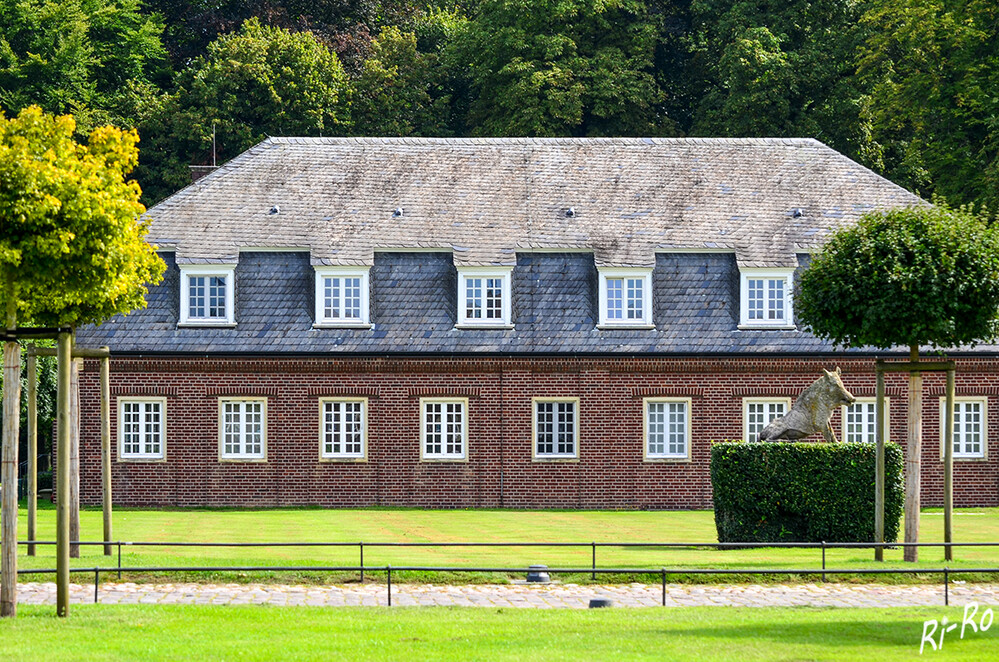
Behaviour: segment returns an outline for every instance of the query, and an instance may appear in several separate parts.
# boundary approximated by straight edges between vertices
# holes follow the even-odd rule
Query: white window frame
[[[745,397],[743,400],[743,439],[748,442],[757,440],[750,438],[750,432],[749,409],[751,404],[761,404],[782,403],[784,406],[784,412],[770,419],[763,427],[765,428],[769,423],[790,411],[791,405],[791,398],[785,397]]]
[[[513,267],[502,268],[492,267],[458,267],[458,303],[457,328],[495,328],[504,329],[513,328],[512,321],[512,273]],[[467,307],[468,302],[466,282],[468,278],[484,279],[499,279],[501,283],[501,318],[483,318],[467,317]],[[485,286],[483,283],[482,304],[482,312],[485,316],[485,305],[486,299]]]
[[[579,445],[580,429],[580,399],[572,397],[536,397],[532,399],[531,409],[532,431],[532,458],[536,461],[559,460],[578,460],[580,451]],[[568,403],[573,405],[573,453],[539,453],[538,448],[538,409],[540,404],[550,404]]]
[[[468,398],[460,398],[437,397],[433,398],[420,398],[420,456],[422,461],[440,461],[445,462],[466,461],[468,456],[468,437],[469,413]],[[441,430],[442,440],[442,453],[427,453],[427,406],[432,404],[449,405],[460,404],[462,409],[461,442],[461,453],[446,453],[446,431]]]
[[[624,268],[606,269],[598,268],[599,328],[629,328],[654,329],[652,305],[652,268]],[[640,279],[642,283],[642,316],[638,318],[609,318],[608,301],[608,280],[617,280]],[[627,285],[625,281],[622,304],[622,312],[627,315],[628,307]]]
[[[369,308],[370,294],[369,275],[370,269],[366,267],[315,267],[315,328],[370,328]],[[341,316],[335,317],[325,315],[325,282],[326,278],[360,278],[360,316],[356,318],[346,318],[342,315],[344,311],[342,293],[338,310]]]
[[[988,456],[988,398],[984,396],[974,396],[970,397],[954,397],[956,418],[959,410],[957,405],[962,404],[979,403],[981,410],[980,453],[967,453],[963,432],[963,425],[959,426],[955,420],[954,433],[954,441],[963,449],[960,453],[956,448],[952,456],[956,460],[986,460]],[[946,406],[946,398],[941,396],[940,401],[940,457],[944,459],[946,430],[945,426]]]
[[[167,402],[165,397],[119,397],[118,402],[118,461],[125,461],[141,460],[150,461],[164,461],[166,457],[166,424]],[[152,404],[159,404],[159,451],[155,453],[146,452],[147,444],[143,441],[139,442],[143,450],[137,453],[125,452],[125,439],[124,410],[126,404],[137,404],[141,405]],[[143,411],[143,421],[139,424],[144,427],[147,423],[144,418],[147,412]]]
[[[692,427],[691,423],[692,405],[692,398],[674,398],[648,397],[643,399],[643,436],[644,458],[647,461],[691,461],[691,437]],[[670,441],[666,441],[666,452],[660,453],[651,451],[651,424],[650,419],[651,405],[665,405],[678,404],[684,405],[684,419],[683,424],[684,444],[683,453],[672,453],[668,451]],[[667,437],[670,431],[666,430]]]
[[[319,399],[319,454],[321,460],[326,461],[336,460],[343,461],[367,461],[368,398],[364,397],[325,397]],[[326,409],[327,405],[339,403],[343,404],[348,403],[352,404],[360,403],[360,452],[356,453],[342,451],[336,452],[327,449],[327,432]],[[341,436],[340,444],[344,444]]]
[[[793,268],[756,268],[740,270],[740,329],[794,329],[793,294]],[[784,318],[780,320],[760,319],[750,319],[749,300],[749,286],[750,280],[761,280],[784,280],[783,297]],[[770,298],[768,285],[764,283],[764,299],[763,304],[765,314],[769,308]]]
[[[180,326],[234,326],[234,280],[235,264],[230,265],[183,265],[180,269]],[[191,316],[190,299],[190,278],[195,277],[210,277],[225,276],[225,317],[195,317]]]
[[[887,442],[889,438],[890,404],[890,397],[885,397],[885,407],[883,425],[883,437]],[[841,408],[841,414],[842,431],[841,441],[848,442],[848,426],[847,413],[850,406],[844,404]],[[867,405],[876,406],[876,397],[859,397],[855,399],[854,405]],[[875,412],[871,410],[870,414],[871,418],[869,423],[865,421],[864,426],[874,425]],[[876,439],[875,435],[871,434],[869,439],[863,441],[860,443],[876,443]],[[865,432],[862,434],[866,437],[869,433]]]
[[[219,460],[227,462],[233,461],[240,462],[267,462],[267,397],[227,396],[218,398],[218,426]],[[228,454],[225,450],[225,403],[261,403],[261,449],[259,453],[248,453],[242,452]],[[246,449],[245,426],[240,432],[239,445],[241,449]],[[241,427],[246,425],[243,419],[244,411],[241,407]]]

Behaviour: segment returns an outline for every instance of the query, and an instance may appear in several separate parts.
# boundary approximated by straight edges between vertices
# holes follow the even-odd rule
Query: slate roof
[[[178,262],[235,262],[240,249],[251,247],[307,249],[312,264],[374,264],[375,251],[422,248],[448,250],[457,265],[515,264],[519,251],[580,249],[591,251],[598,266],[653,266],[659,250],[731,250],[741,266],[794,266],[796,254],[809,252],[831,231],[850,224],[867,210],[922,203],[917,197],[813,139],[508,138],[474,139],[388,138],[270,138],[149,210],[152,243],[175,251]]]
[[[597,271],[592,253],[520,253],[512,277],[514,330],[455,329],[457,273],[450,254],[443,252],[378,252],[370,274],[370,303],[371,329],[314,329],[314,277],[307,252],[242,253],[236,272],[236,328],[179,328],[179,268],[170,252],[162,254],[169,266],[164,281],[150,290],[148,308],[78,331],[78,342],[84,346],[108,345],[116,353],[396,353],[405,352],[450,353],[656,353],[831,352],[833,346],[801,331],[737,330],[739,270],[733,254],[658,254],[653,274],[654,330],[596,329],[597,301]]]

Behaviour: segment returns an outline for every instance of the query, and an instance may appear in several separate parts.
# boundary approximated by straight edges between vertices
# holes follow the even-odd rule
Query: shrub
[[[719,542],[869,542],[874,540],[874,489],[876,458],[874,444],[852,443],[827,444],[815,443],[759,443],[725,442],[712,447],[711,470],[716,524]],[[903,506],[902,451],[895,443],[885,443],[885,542],[896,542]]]

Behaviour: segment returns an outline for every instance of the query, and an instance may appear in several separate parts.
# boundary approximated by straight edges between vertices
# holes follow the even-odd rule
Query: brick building
[[[853,223],[867,210],[920,203],[917,198],[816,141],[775,139],[332,139],[269,139],[151,209],[151,237],[168,266],[164,282],[150,288],[147,308],[78,332],[79,345],[112,347],[113,492],[119,504],[633,508],[710,507],[709,450],[712,441],[753,437],[826,367],[837,365],[859,402],[833,416],[838,436],[857,441],[873,440],[874,359],[893,352],[841,351],[801,330],[792,312],[795,275],[830,232]],[[989,426],[999,420],[997,347],[958,351],[955,501],[957,505],[999,505],[999,448]],[[80,380],[84,414],[81,434],[82,498],[100,502],[97,364],[87,364]],[[926,375],[923,503],[939,504],[942,491],[940,420],[943,376]],[[905,438],[906,376],[888,378],[890,438]]]

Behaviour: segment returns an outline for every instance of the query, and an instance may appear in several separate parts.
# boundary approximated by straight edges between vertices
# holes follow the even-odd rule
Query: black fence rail
[[[158,547],[245,548],[282,547],[357,548],[359,564],[355,567],[360,573],[360,581],[364,582],[365,564],[365,548],[493,548],[497,547],[518,548],[583,548],[591,550],[591,567],[580,572],[589,572],[593,581],[600,570],[597,566],[597,548],[717,549],[747,549],[770,548],[816,549],[821,551],[821,568],[810,570],[808,574],[821,574],[824,582],[828,572],[826,554],[830,549],[862,549],[919,547],[999,547],[999,542],[894,542],[890,543],[860,542],[621,542],[519,542],[503,541],[481,542],[375,542],[356,541],[330,542],[326,541],[308,542],[291,541],[273,542],[201,542],[133,541],[74,541],[70,545],[117,547],[117,568],[113,568],[120,580],[122,571],[133,570],[122,567],[122,547]],[[54,546],[56,541],[19,541],[19,545]],[[736,570],[732,573],[755,574],[772,574],[767,572]],[[686,571],[677,568],[673,574]],[[272,571],[283,568],[267,568]],[[777,569],[773,573],[785,572]]]
[[[122,572],[262,572],[285,571],[347,572],[386,572],[387,606],[392,607],[392,573],[404,571],[425,572],[472,572],[513,574],[536,572],[538,567],[457,567],[435,566],[385,566],[154,566],[119,568],[71,568],[70,573],[94,573],[94,604],[99,602],[100,573]],[[801,575],[818,574],[816,569],[717,569],[701,568],[693,569],[681,568],[672,569],[662,568],[545,568],[544,572],[551,574],[580,574],[588,572],[599,574],[660,575],[662,591],[662,606],[667,605],[667,576],[671,574],[742,575],[788,574]],[[944,605],[949,606],[949,585],[951,576],[959,574],[999,574],[999,568],[993,567],[979,568],[895,568],[861,569],[825,568],[824,574],[856,574],[873,575],[896,574],[938,574],[943,576]],[[57,569],[18,569],[18,575],[55,574]]]

